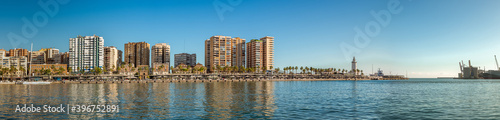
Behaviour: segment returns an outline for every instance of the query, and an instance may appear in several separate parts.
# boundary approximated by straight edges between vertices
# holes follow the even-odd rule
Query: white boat
[[[2,82],[4,81],[0,82],[0,84],[15,84],[15,82]]]
[[[35,81],[37,82],[22,82],[22,84],[50,84],[51,82]]]

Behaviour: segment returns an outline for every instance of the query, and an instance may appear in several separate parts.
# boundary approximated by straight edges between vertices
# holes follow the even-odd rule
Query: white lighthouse
[[[356,72],[357,68],[357,61],[356,63],[355,57],[353,57],[352,66],[352,74],[353,72],[356,76],[357,74],[357,70]]]

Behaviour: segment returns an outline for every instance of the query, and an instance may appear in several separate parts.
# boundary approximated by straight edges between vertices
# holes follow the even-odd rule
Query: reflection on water
[[[11,118],[60,118],[87,119],[96,117],[103,118],[155,118],[159,119],[172,118],[193,118],[215,119],[224,118],[272,118],[275,108],[273,94],[273,82],[214,82],[210,83],[147,83],[125,84],[61,84],[39,85],[0,85],[0,119]],[[41,107],[47,105],[55,106],[60,104],[81,105],[120,105],[120,113],[14,113],[16,106],[25,104]]]
[[[245,119],[253,118],[262,119],[500,119],[500,80],[462,80],[440,79],[411,79],[400,81],[291,81],[259,82],[222,82],[200,83],[150,83],[118,84],[62,84],[40,85],[0,85],[0,119],[15,118],[54,118],[87,119],[93,118],[116,119],[126,118],[139,119]],[[63,113],[13,113],[17,104],[32,104],[36,106],[48,105],[71,104],[78,105],[101,104],[120,105],[120,113],[73,113],[69,114]]]

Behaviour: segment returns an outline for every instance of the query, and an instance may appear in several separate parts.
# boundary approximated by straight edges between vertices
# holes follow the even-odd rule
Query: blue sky
[[[214,35],[223,35],[244,38],[248,40],[269,36],[275,37],[275,66],[281,68],[288,66],[308,66],[325,68],[329,67],[350,69],[350,62],[345,56],[341,49],[343,43],[355,46],[354,41],[356,33],[353,29],[357,26],[363,30],[366,24],[376,20],[369,11],[379,12],[388,9],[389,0],[242,0],[231,3],[226,0],[172,0],[154,1],[136,0],[122,1],[72,0],[65,4],[59,4],[57,13],[48,17],[47,23],[36,27],[38,31],[24,41],[15,40],[11,42],[8,36],[9,32],[26,38],[22,33],[22,29],[25,24],[21,18],[26,17],[30,22],[37,13],[46,13],[36,0],[3,0],[0,5],[0,42],[0,48],[9,49],[16,47],[29,49],[30,43],[34,42],[34,51],[41,48],[54,47],[64,52],[68,51],[69,38],[79,35],[96,35],[104,37],[106,46],[114,46],[122,50],[126,42],[135,42],[144,41],[153,45],[157,43],[170,43],[172,55],[183,52],[192,53],[197,53],[197,62],[204,63],[204,40]],[[499,55],[500,32],[500,0],[482,0],[478,1],[468,0],[400,0],[399,6],[402,10],[397,14],[391,14],[391,21],[376,34],[364,48],[357,48],[359,52],[348,56],[356,56],[359,68],[370,74],[373,63],[374,69],[381,68],[387,74],[404,74],[408,72],[409,77],[422,77],[455,76],[459,72],[458,61],[471,59],[473,65],[494,69],[495,65],[493,55]],[[219,14],[214,6],[214,2],[233,10]]]

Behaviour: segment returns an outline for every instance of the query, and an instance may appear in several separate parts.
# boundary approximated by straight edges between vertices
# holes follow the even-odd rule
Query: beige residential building
[[[8,66],[15,67],[18,71],[17,70],[16,75],[26,75],[26,72],[28,67],[27,64],[28,66],[28,61],[27,57],[23,56],[12,56],[14,57],[9,57],[9,62],[10,62]],[[21,70],[22,69],[24,70]]]
[[[51,59],[54,55],[59,53],[59,49],[51,48],[43,48],[38,51],[41,51],[45,52],[45,55],[47,59]]]
[[[0,50],[0,68],[6,68],[10,67],[10,64],[9,57],[6,56],[7,52],[5,51]]]
[[[169,45],[166,43],[158,43],[151,47],[151,60],[153,68],[156,68],[162,65],[168,67],[167,69],[169,68],[170,62],[170,45]]]
[[[244,60],[245,62],[244,55],[244,48],[245,39],[236,38],[232,38],[229,36],[213,36],[209,39],[205,40],[205,65],[207,69],[211,72],[213,72],[212,68],[214,67],[221,66],[239,66],[244,65]]]
[[[4,49],[0,49],[0,52],[2,52],[4,56],[4,57],[8,57],[7,53],[8,55],[8,53],[9,52]]]
[[[247,65],[245,65],[249,68],[262,68],[263,66],[263,47],[263,43],[261,40],[255,39],[253,39],[249,41],[251,42],[246,43],[247,53]]]
[[[23,56],[28,57],[28,50],[26,49],[19,48],[15,49],[10,49],[7,54],[8,55],[7,57],[19,56]]]
[[[238,66],[236,67],[245,66],[245,44],[246,40],[238,37],[232,39],[232,66]]]
[[[262,68],[266,68],[266,70],[271,70],[274,66],[274,37],[271,37],[267,36],[260,39],[261,40],[254,39],[247,43],[247,67],[252,68],[261,68],[258,70],[262,70]]]
[[[124,54],[125,60],[125,64],[132,64],[134,68],[135,67],[142,65],[148,65],[149,67],[150,48],[150,44],[149,44],[145,42],[138,42],[134,43],[130,42],[124,45],[126,46],[124,47],[125,51],[125,56]]]
[[[104,66],[107,70],[114,71],[118,65],[117,63],[118,61],[118,51],[116,47],[112,46],[108,47],[104,47]]]
[[[32,58],[28,58],[31,60],[31,64],[46,64],[47,60],[46,53],[45,51],[33,51],[32,53],[31,51],[30,57]]]
[[[272,70],[274,66],[274,37],[266,36],[262,38],[259,39],[263,41],[263,56],[264,56],[263,60],[263,64],[267,69],[268,70]]]

